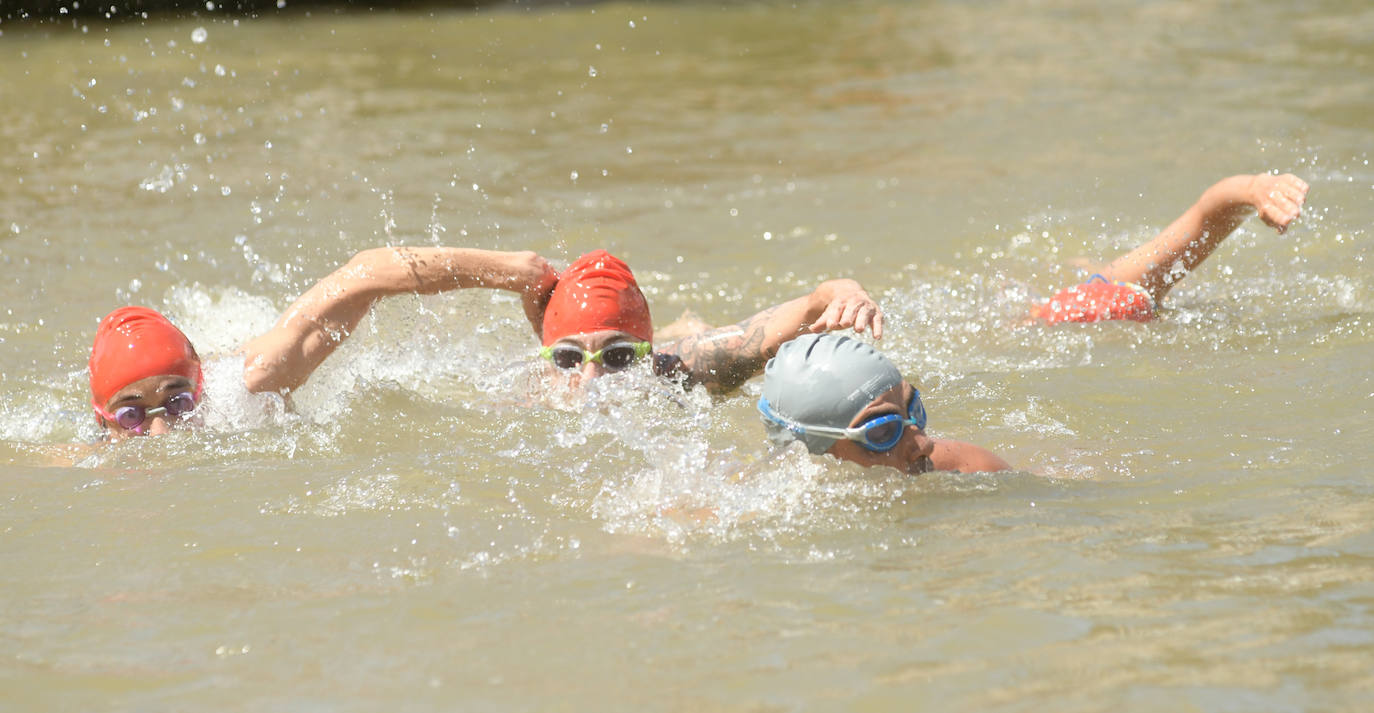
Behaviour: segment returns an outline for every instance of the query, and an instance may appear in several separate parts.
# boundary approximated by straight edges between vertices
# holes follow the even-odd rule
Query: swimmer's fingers
[[[817,333],[852,328],[857,332],[861,333],[869,329],[880,329],[880,311],[877,305],[862,287],[855,281],[848,279],[840,279],[825,282],[813,295],[822,295],[825,306],[820,315],[806,328],[813,333]]]
[[[839,327],[842,328],[852,328],[857,332],[862,332],[864,328],[864,323],[860,321],[862,316],[864,316],[865,305],[863,301],[859,300],[849,300],[845,305]]]
[[[1287,228],[1299,215],[1309,187],[1305,181],[1291,174],[1276,176],[1265,174],[1260,176],[1256,186],[1258,195],[1255,205],[1262,220],[1282,234]]]
[[[809,330],[813,333],[819,333],[841,328],[840,324],[843,314],[843,304],[841,300],[836,300],[827,304],[825,309],[820,316],[810,325]]]
[[[840,319],[832,325],[830,329],[838,329],[851,328],[857,333],[871,332],[875,338],[881,338],[882,324],[882,317],[880,307],[865,294],[846,301]]]
[[[856,333],[864,333],[866,330],[875,330],[875,319],[879,314],[877,306],[870,300],[866,300],[855,305],[854,314],[854,318],[852,326]]]
[[[838,330],[854,326],[854,313],[856,306],[851,296],[845,295],[829,302],[819,318],[810,325],[810,332],[818,333]]]
[[[1264,222],[1281,233],[1285,232],[1287,228],[1299,215],[1302,203],[1300,198],[1296,200],[1290,196],[1279,191],[1272,191],[1259,206],[1259,215]]]

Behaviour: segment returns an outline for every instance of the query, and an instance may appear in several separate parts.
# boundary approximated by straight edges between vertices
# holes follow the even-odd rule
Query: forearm
[[[850,279],[836,279],[822,282],[810,294],[787,302],[769,311],[764,327],[761,348],[766,358],[771,358],[783,344],[805,333],[827,331],[852,327],[857,332],[863,332],[865,328],[871,328],[875,337],[880,337],[882,320],[880,312],[859,283]]]
[[[767,361],[775,355],[782,344],[807,332],[853,326],[857,329],[859,315],[865,316],[864,324],[879,324],[876,307],[854,280],[833,280],[821,284],[811,293],[764,310],[734,325],[701,331],[659,348],[661,352],[678,356],[690,375],[690,382],[703,385],[713,392],[721,393],[731,391],[762,371]]]
[[[374,300],[383,297],[403,293],[432,294],[458,289],[477,287],[504,289],[517,292],[525,290],[529,285],[528,264],[538,256],[531,252],[509,252],[447,247],[384,247],[365,250],[356,255],[345,265],[316,286],[327,292],[342,288]]]

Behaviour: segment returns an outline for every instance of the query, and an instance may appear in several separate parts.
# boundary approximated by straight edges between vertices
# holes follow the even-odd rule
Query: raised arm
[[[432,294],[457,289],[476,287],[503,289],[520,293],[527,318],[538,335],[544,306],[558,277],[546,260],[532,252],[502,252],[462,248],[426,247],[386,247],[361,251],[342,267],[318,282],[287,308],[273,329],[245,344],[244,379],[250,392],[289,392],[304,383],[313,372],[350,334],[377,299],[400,294]]]
[[[691,383],[704,385],[713,392],[721,393],[733,390],[760,372],[782,344],[803,334],[851,328],[860,333],[870,329],[875,338],[881,338],[883,322],[881,310],[857,282],[846,278],[822,283],[810,294],[764,310],[735,325],[701,331],[659,347],[658,352],[678,357]]]
[[[1108,280],[1140,284],[1158,301],[1185,275],[1199,264],[1256,209],[1266,223],[1282,233],[1299,214],[1309,185],[1292,174],[1234,175],[1220,181],[1204,191],[1197,202],[1154,238],[1112,262],[1101,272]]]

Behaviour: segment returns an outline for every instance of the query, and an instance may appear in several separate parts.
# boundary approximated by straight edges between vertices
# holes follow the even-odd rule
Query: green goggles
[[[600,363],[608,371],[618,371],[627,368],[651,351],[651,342],[615,342],[595,352],[588,351],[579,346],[571,344],[558,344],[542,347],[539,352],[540,356],[551,361],[558,369],[571,370],[580,368],[585,361]]]

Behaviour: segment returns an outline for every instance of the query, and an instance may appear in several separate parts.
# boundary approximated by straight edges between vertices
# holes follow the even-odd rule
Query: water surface
[[[1368,271],[1374,190],[1370,157],[1374,16],[1364,3],[1210,5],[1185,2],[866,3],[596,4],[565,8],[218,16],[0,24],[0,260],[12,278],[0,282],[0,573],[0,679],[15,710],[1303,710],[1359,710],[1374,683],[1374,507],[1371,503],[1374,295]],[[438,244],[538,251],[559,265],[600,246],[631,262],[661,326],[689,309],[718,325],[741,319],[836,276],[861,280],[888,310],[884,348],[925,394],[934,435],[982,443],[1017,466],[1009,475],[903,477],[791,452],[769,453],[753,407],[758,381],[723,399],[676,391],[641,373],[606,380],[586,395],[530,398],[535,343],[513,296],[478,291],[386,301],[287,407],[243,392],[232,349],[266,328],[305,287],[365,247]],[[1304,217],[1283,237],[1251,220],[1170,296],[1158,322],[1045,328],[1024,324],[1025,304],[1083,276],[1078,260],[1105,260],[1152,236],[1221,176],[1272,170],[1297,173],[1313,185]],[[171,314],[206,356],[210,398],[196,430],[97,449],[84,368],[97,319],[131,301]]]

